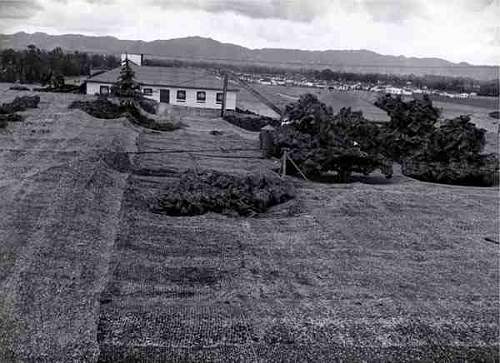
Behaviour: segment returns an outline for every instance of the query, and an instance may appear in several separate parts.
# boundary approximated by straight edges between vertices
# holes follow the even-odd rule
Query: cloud
[[[200,10],[212,13],[233,13],[256,19],[280,19],[301,22],[310,22],[317,17],[321,15],[322,11],[330,6],[333,1],[323,0],[317,0],[313,1],[307,0],[200,0],[149,0],[148,2],[166,9],[181,9]]]
[[[402,55],[420,57],[439,57],[456,62],[465,61],[475,64],[498,64],[500,57],[498,22],[500,18],[500,0],[294,0],[174,0],[142,0],[139,6],[137,0],[48,0],[16,1],[16,9],[24,8],[25,13],[13,12],[12,0],[7,12],[6,1],[0,0],[2,15],[9,14],[10,19],[0,19],[0,33],[27,32],[44,32],[52,34],[79,33],[89,35],[111,35],[123,39],[141,39],[146,41],[177,38],[196,35],[253,48],[287,48],[317,50],[336,49],[369,49],[383,54]]]
[[[425,3],[421,0],[366,0],[361,3],[364,9],[374,21],[379,22],[399,23],[408,19],[423,16],[426,14],[426,10]]]
[[[42,9],[41,5],[39,4],[37,0],[0,0],[0,19],[20,19],[31,18],[34,14]]]

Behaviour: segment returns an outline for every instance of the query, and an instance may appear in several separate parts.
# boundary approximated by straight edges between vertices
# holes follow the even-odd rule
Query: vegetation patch
[[[98,98],[97,100],[91,101],[75,101],[69,105],[69,109],[79,109],[83,111],[96,118],[105,119],[115,119],[121,117],[123,112],[122,108],[118,105],[109,101],[105,98]]]
[[[168,188],[159,200],[158,205],[155,211],[173,216],[187,216],[200,215],[211,212],[233,215],[249,216],[264,212],[271,206],[286,202],[294,197],[294,191],[291,185],[274,175],[248,175],[244,177],[229,175],[214,171],[206,171],[198,174],[189,170],[184,173],[176,183]]]
[[[24,111],[30,108],[37,108],[40,101],[40,96],[22,96],[20,97],[16,97],[12,102],[8,103],[3,103],[0,107],[0,114],[9,114]]]
[[[16,97],[12,102],[8,103],[3,103],[0,107],[0,129],[5,128],[8,124],[8,122],[18,122],[23,121],[23,117],[15,112],[24,111],[29,108],[37,108],[40,101],[40,96],[23,96],[21,97]]]
[[[9,90],[22,91],[30,91],[30,89],[28,87],[20,85],[16,85],[9,87]]]
[[[438,127],[439,110],[433,106],[431,101],[427,96],[422,99],[405,102],[399,97],[384,95],[377,100],[376,105],[387,111],[392,120],[382,128],[382,138],[385,142],[386,154],[395,160],[401,162],[403,174],[421,180],[441,183],[463,185],[489,186],[498,184],[498,174],[499,170],[497,154],[482,154],[486,142],[485,137],[486,130],[477,128],[471,121],[470,116],[463,116],[446,120]]]
[[[358,172],[368,175],[377,169],[381,170],[387,178],[392,176],[392,161],[383,154],[383,145],[380,141],[379,135],[380,131],[376,125],[363,118],[362,112],[353,112],[348,108],[341,109],[338,114],[334,114],[331,108],[321,102],[312,94],[302,95],[298,102],[287,105],[285,112],[286,121],[284,125],[278,129],[277,140],[277,147],[274,151],[277,158],[287,149],[289,157],[295,164],[289,165],[288,171],[297,172],[296,165],[311,179],[321,179],[325,174],[333,171],[337,173],[337,182],[349,182],[352,172]]]
[[[276,127],[279,126],[280,122],[279,120],[270,117],[262,116],[247,114],[237,114],[224,115],[223,119],[232,124],[236,126],[244,129],[250,131],[260,131],[263,127],[267,125],[271,125]]]
[[[402,170],[405,175],[421,180],[448,184],[490,186],[498,184],[499,165],[497,154],[481,154],[485,144],[485,130],[476,128],[470,121],[470,116],[461,116],[454,119],[447,120],[437,129],[429,135],[423,147],[416,153],[404,161]]]
[[[148,113],[153,114],[157,114],[157,110],[158,104],[155,100],[144,98],[143,98],[138,101],[141,108]]]
[[[128,118],[134,124],[147,128],[160,131],[173,131],[182,127],[182,125],[178,123],[168,122],[158,122],[144,115],[141,111],[139,107],[132,103],[130,104],[117,104],[112,102],[105,98],[98,98],[97,100],[89,101],[75,101],[68,107],[71,109],[79,109],[94,117],[102,119],[116,119],[123,116]]]

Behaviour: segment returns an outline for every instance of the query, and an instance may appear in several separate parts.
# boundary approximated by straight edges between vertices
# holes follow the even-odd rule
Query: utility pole
[[[226,106],[227,89],[228,85],[228,73],[226,72],[224,72],[223,87],[223,97],[221,109],[221,117],[225,116],[224,115],[225,110]]]

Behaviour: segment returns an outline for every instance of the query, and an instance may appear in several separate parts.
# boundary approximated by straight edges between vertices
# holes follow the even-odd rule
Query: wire
[[[221,152],[224,153],[234,151],[261,151],[261,149],[255,148],[221,148],[217,149],[175,149],[143,151],[117,151],[114,153],[121,154],[163,154],[186,153]],[[52,150],[42,149],[0,149],[0,152],[4,151],[7,152],[49,152],[58,153],[56,152],[65,153],[87,153],[91,151],[105,151],[102,149],[92,149],[83,151],[77,150],[58,150],[50,149]],[[112,153],[115,151],[107,151]]]

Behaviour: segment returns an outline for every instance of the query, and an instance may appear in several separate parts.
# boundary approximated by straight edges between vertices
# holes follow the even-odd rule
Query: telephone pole
[[[223,87],[223,96],[221,110],[221,117],[225,116],[224,115],[225,110],[226,106],[227,89],[228,85],[228,73],[226,72],[224,72]]]

